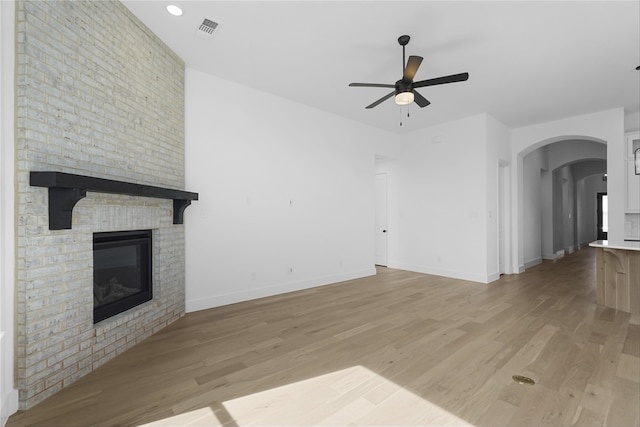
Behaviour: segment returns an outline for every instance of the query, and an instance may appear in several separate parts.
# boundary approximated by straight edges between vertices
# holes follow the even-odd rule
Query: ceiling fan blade
[[[369,109],[373,108],[376,106],[395,95],[395,90],[393,91],[371,104],[364,108]]]
[[[425,80],[413,83],[414,88],[437,85],[451,83],[465,81],[468,79],[469,75],[467,72],[463,73],[446,76],[430,79]]]
[[[429,101],[416,91],[415,90],[413,91],[414,95],[414,102],[420,106],[422,108],[426,107],[426,106],[430,105],[430,101]]]
[[[350,82],[349,87],[376,87],[391,88],[395,88],[395,85],[391,84],[387,84],[369,83],[351,83]]]
[[[423,59],[422,57],[418,56],[410,56],[407,62],[403,75],[403,80],[409,82],[407,81],[412,81]]]

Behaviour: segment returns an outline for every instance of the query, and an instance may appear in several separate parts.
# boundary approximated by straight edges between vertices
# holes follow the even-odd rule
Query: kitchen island
[[[597,248],[596,300],[597,303],[615,309],[631,313],[640,313],[640,242],[629,241],[615,242],[604,240],[593,241],[589,246]]]

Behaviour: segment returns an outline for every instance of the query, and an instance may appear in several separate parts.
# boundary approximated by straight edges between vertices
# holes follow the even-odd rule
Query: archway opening
[[[522,203],[519,215],[521,234],[521,252],[524,270],[539,263],[544,259],[556,259],[585,245],[596,239],[596,222],[597,218],[596,193],[606,191],[606,183],[603,179],[607,169],[607,153],[606,142],[596,138],[580,136],[564,136],[543,140],[524,149],[518,156],[519,163],[522,167],[519,182]]]

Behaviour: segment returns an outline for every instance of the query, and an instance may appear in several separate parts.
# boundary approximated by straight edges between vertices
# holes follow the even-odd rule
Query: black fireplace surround
[[[94,233],[93,251],[94,263],[94,283],[93,287],[94,299],[94,324],[152,299],[152,230],[136,230],[134,231],[123,231]]]

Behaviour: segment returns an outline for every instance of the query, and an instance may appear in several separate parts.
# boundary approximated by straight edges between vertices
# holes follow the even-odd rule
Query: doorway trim
[[[15,58],[15,2],[0,2],[0,25],[3,35],[0,41],[0,181],[0,348],[0,425],[4,425],[10,415],[18,410],[19,395],[14,383],[15,369],[15,319],[14,315],[15,291],[15,213],[14,193],[15,183],[15,84],[14,80]]]
[[[505,274],[513,274],[511,258],[511,205],[511,167],[509,162],[499,159],[498,162],[498,187],[497,226],[497,239],[498,263],[497,267],[498,275]]]

